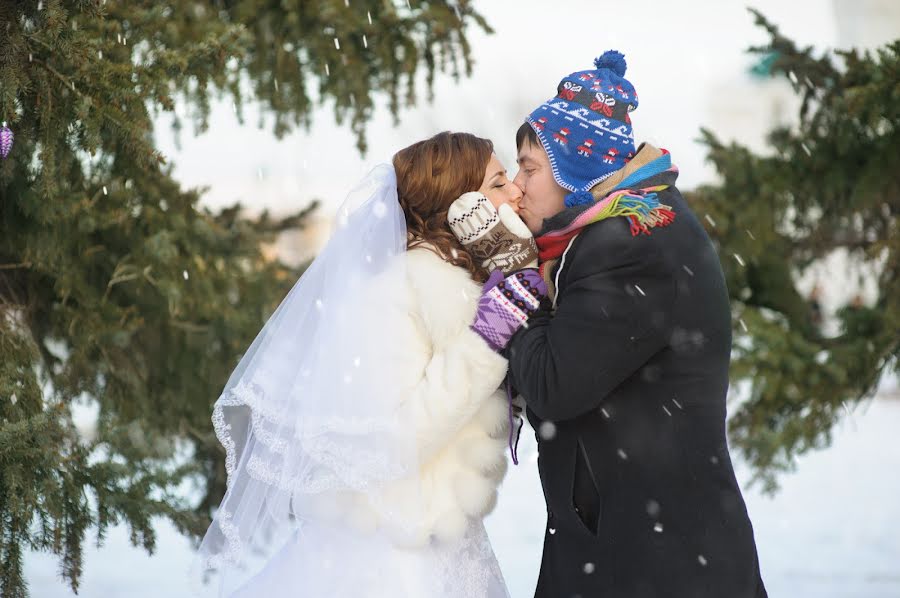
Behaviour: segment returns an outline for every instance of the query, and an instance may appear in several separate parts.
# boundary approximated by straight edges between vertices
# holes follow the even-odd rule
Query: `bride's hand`
[[[495,209],[488,199],[480,192],[469,192],[464,194],[451,204],[448,214],[448,223],[451,230],[464,247],[477,259],[488,272],[500,269],[506,276],[524,268],[537,267],[538,251],[533,236],[525,224],[508,204],[502,204],[499,209]]]

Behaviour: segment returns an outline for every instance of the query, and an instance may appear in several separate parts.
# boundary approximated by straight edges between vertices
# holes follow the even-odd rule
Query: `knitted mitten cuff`
[[[504,278],[499,271],[495,271],[484,285],[483,292],[478,304],[475,320],[471,327],[478,334],[496,351],[501,352],[513,336],[541,306],[541,302],[547,297],[547,288],[536,269],[525,269]]]

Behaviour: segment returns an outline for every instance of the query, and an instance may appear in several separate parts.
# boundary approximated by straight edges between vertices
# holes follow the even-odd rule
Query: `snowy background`
[[[400,126],[394,128],[386,109],[378,110],[368,129],[369,155],[360,157],[350,132],[335,126],[329,105],[315,115],[313,127],[277,141],[268,129],[256,127],[261,115],[248,108],[244,126],[238,123],[229,101],[215,104],[209,132],[193,138],[186,130],[177,145],[164,118],[159,121],[158,146],[173,161],[183,185],[209,187],[203,203],[216,209],[240,199],[250,210],[295,211],[317,197],[324,202],[313,226],[302,234],[287,236],[277,249],[296,260],[311,254],[327,237],[331,217],[349,181],[404,146],[442,130],[465,130],[493,139],[500,159],[514,172],[514,131],[530,109],[553,94],[561,75],[590,67],[593,58],[610,47],[623,51],[628,61],[628,76],[640,94],[641,105],[633,115],[636,138],[668,148],[682,171],[678,186],[690,188],[715,176],[695,139],[701,126],[761,149],[764,133],[776,123],[790,122],[796,103],[785,82],[753,80],[746,72],[754,61],[743,50],[767,40],[746,11],[745,0],[708,0],[678,3],[661,0],[634,0],[611,11],[602,4],[573,0],[484,0],[477,5],[496,32],[492,37],[473,33],[470,39],[476,64],[473,76],[457,83],[438,77],[433,101],[402,112]],[[772,598],[900,598],[900,442],[900,391],[895,380],[886,380],[876,398],[848,415],[836,430],[831,448],[802,457],[796,472],[782,478],[781,492],[770,498],[749,487],[745,495],[755,528],[763,575]],[[126,528],[113,528],[101,549],[86,549],[81,596],[101,598],[189,597],[184,573],[192,557],[191,545],[168,525],[161,522],[155,555],[130,547]],[[521,465],[511,468],[487,527],[514,598],[532,596],[538,570],[545,523],[533,435],[525,428],[520,446]],[[758,0],[752,4],[799,44],[820,48],[873,47],[900,36],[900,0]],[[27,556],[25,571],[33,598],[69,598],[74,595],[58,580],[56,558],[35,553]],[[857,284],[838,255],[810,275],[807,286],[822,281],[824,309],[838,304]],[[739,478],[745,485],[751,474],[737,462]]]

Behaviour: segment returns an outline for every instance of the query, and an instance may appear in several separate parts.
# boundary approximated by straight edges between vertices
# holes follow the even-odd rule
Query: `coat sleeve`
[[[612,219],[589,226],[570,250],[560,286],[556,313],[540,312],[529,321],[529,326],[516,334],[507,348],[511,379],[531,410],[541,419],[558,421],[574,418],[597,408],[618,385],[637,372],[649,358],[668,344],[671,315],[675,293],[675,279],[654,240],[646,237],[631,238],[623,219]]]
[[[478,289],[461,269],[445,263],[430,263],[414,252],[410,252],[410,263],[413,291],[419,315],[418,327],[430,348],[430,356],[421,374],[409,390],[408,397],[415,415],[420,462],[424,462],[447,445],[472,418],[502,383],[507,371],[507,359],[493,351],[481,337],[469,328],[474,318],[474,303],[477,299]],[[422,261],[429,267],[423,273],[423,266]]]

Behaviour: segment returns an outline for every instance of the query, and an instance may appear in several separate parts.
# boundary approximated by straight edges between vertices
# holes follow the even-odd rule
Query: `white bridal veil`
[[[387,484],[416,475],[417,463],[411,416],[399,402],[400,394],[391,384],[393,368],[402,366],[390,360],[391,321],[404,315],[406,229],[403,213],[398,203],[395,174],[390,165],[376,167],[350,194],[340,209],[331,239],[264,326],[232,374],[213,409],[215,433],[226,450],[227,492],[200,547],[198,567],[205,582],[200,593],[225,596],[241,586],[306,521],[342,518],[359,510],[345,509],[349,501],[362,501],[373,516],[401,535],[412,514],[395,512],[397,505],[382,498]]]

